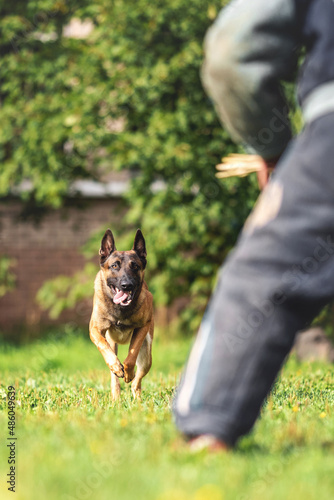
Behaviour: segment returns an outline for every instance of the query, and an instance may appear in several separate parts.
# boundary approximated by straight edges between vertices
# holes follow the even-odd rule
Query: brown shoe
[[[195,452],[195,453],[204,450],[215,453],[216,452],[227,451],[231,448],[227,444],[217,438],[216,436],[208,434],[204,434],[195,437],[191,439],[188,443],[190,451]]]

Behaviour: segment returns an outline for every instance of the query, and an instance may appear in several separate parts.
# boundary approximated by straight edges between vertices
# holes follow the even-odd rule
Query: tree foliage
[[[204,34],[225,1],[146,0],[82,1],[27,0],[9,4],[1,2],[2,25],[0,35],[1,65],[0,97],[2,103],[0,141],[0,153],[3,170],[0,176],[0,195],[6,195],[23,180],[30,179],[33,189],[20,195],[42,205],[61,206],[71,180],[83,177],[97,177],[103,169],[132,169],[136,175],[127,196],[129,211],[114,232],[126,250],[132,241],[134,228],[141,227],[146,239],[149,255],[149,282],[157,304],[170,304],[179,296],[190,296],[192,307],[184,311],[184,320],[197,322],[214,284],[217,269],[232,246],[257,193],[254,179],[216,181],[214,167],[221,157],[237,149],[220,125],[211,102],[202,89],[200,71],[203,56],[202,47]],[[65,38],[62,29],[72,17],[89,18],[95,23],[92,33],[84,40]],[[73,302],[73,297],[66,302],[71,290],[64,284],[62,293],[57,283],[55,296],[49,283],[40,296],[62,301],[63,307]],[[88,244],[88,253],[97,254],[101,232]],[[91,283],[86,292],[91,293]]]

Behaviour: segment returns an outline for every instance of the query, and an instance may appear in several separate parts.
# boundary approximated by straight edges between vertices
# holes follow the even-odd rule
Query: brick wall
[[[16,200],[11,200],[0,204],[0,255],[8,255],[16,260],[14,271],[16,275],[16,288],[0,299],[0,331],[13,331],[17,327],[25,326],[31,329],[36,329],[42,325],[56,323],[48,318],[47,314],[41,310],[36,302],[36,294],[43,282],[60,274],[71,275],[83,268],[84,259],[80,254],[79,250],[93,232],[101,229],[101,236],[107,227],[113,227],[112,223],[120,220],[124,212],[120,208],[120,202],[116,199],[84,199],[80,208],[74,202],[65,208],[44,214],[40,219],[36,221],[36,213],[27,218],[22,215],[22,204]],[[65,311],[57,322],[69,321],[82,325],[88,325],[91,308],[91,299],[85,303],[79,304],[73,311]],[[96,256],[97,269],[98,271],[98,256]]]

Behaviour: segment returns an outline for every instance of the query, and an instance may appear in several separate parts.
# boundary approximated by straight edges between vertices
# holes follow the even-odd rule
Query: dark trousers
[[[274,176],[262,194],[239,239],[237,246],[221,270],[218,284],[205,314],[174,401],[174,413],[176,424],[185,435],[213,434],[233,446],[238,438],[250,430],[259,414],[261,406],[293,344],[296,332],[306,327],[318,313],[334,296],[334,112],[309,124],[298,138],[291,143],[280,162]]]

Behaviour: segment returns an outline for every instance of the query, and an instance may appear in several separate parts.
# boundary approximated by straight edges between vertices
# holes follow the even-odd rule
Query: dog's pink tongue
[[[124,292],[120,290],[115,295],[113,299],[113,301],[115,304],[119,304],[124,301],[128,298],[128,293]]]

